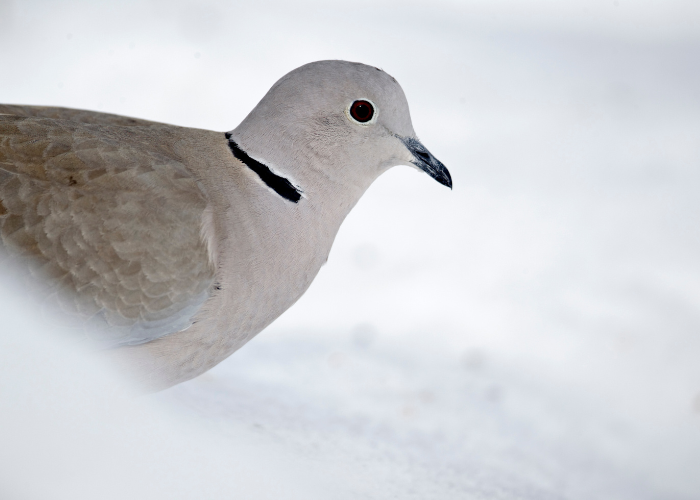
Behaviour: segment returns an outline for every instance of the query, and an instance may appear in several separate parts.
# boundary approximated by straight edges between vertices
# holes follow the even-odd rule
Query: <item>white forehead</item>
[[[401,87],[394,78],[382,70],[363,64],[344,61],[319,61],[304,65],[292,71],[276,82],[260,104],[268,112],[286,110],[293,111],[293,115],[299,118],[306,116],[332,115],[343,112],[352,101],[359,99],[369,99],[377,106],[379,114],[378,121],[395,133],[403,135],[412,135],[412,129],[407,100]]]

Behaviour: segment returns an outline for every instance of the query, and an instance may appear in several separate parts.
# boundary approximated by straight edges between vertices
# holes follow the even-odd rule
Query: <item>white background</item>
[[[44,398],[45,376],[60,388],[89,380],[87,394],[102,387],[89,376],[63,379],[62,350],[51,357],[59,366],[46,370],[43,342],[20,345],[35,326],[23,311],[11,282],[5,282],[0,408],[6,409],[0,451],[0,488],[18,498],[92,498],[95,491],[126,492],[128,483],[138,498],[232,498],[318,498],[691,499],[700,497],[700,143],[700,5],[689,1],[249,2],[121,1],[48,2],[0,0],[0,102],[84,108],[221,131],[233,129],[280,76],[300,65],[318,59],[345,59],[380,66],[403,84],[420,140],[451,169],[454,191],[401,166],[379,178],[343,224],[328,262],[307,294],[264,333],[208,374],[116,413],[103,410],[107,402],[72,391]],[[96,434],[103,440],[94,452],[77,451]],[[183,438],[181,418],[197,437]],[[61,470],[64,459],[76,465]]]

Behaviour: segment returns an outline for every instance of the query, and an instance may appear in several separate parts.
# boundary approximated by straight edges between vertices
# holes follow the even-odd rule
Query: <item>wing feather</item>
[[[8,253],[28,260],[32,273],[60,295],[63,306],[81,315],[103,318],[109,326],[103,337],[110,346],[142,343],[189,326],[193,315],[210,294],[215,269],[200,231],[208,199],[197,181],[168,146],[174,128],[149,122],[120,124],[127,118],[73,110],[22,107],[10,116],[8,106],[0,107],[0,162],[0,232],[2,243]]]

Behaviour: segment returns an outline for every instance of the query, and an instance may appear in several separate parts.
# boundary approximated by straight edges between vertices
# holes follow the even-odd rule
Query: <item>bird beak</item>
[[[409,137],[399,137],[413,156],[411,163],[424,171],[438,182],[452,189],[452,181],[451,176],[446,167],[425,148],[419,140]]]

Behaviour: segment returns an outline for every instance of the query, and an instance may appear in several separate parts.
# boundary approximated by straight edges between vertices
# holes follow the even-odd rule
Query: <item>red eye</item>
[[[358,100],[353,102],[350,108],[350,115],[356,120],[361,123],[365,123],[370,121],[374,114],[374,109],[371,103],[367,101],[363,100]]]

